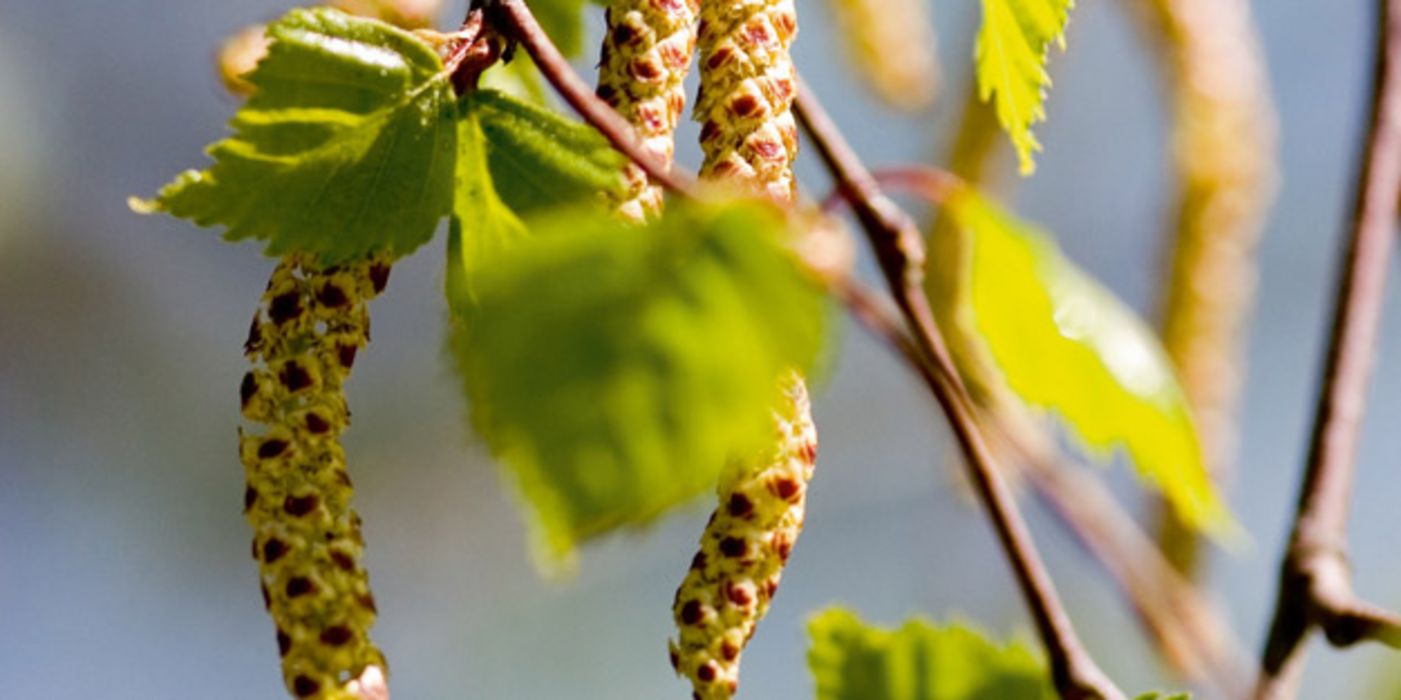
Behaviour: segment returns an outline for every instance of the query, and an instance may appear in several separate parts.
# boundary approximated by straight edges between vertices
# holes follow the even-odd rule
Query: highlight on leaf
[[[225,226],[229,240],[264,240],[269,256],[295,252],[314,254],[324,264],[334,264],[382,250],[401,257],[426,242],[451,205],[456,111],[452,89],[434,50],[413,35],[381,22],[322,8],[294,10],[268,27],[269,53],[246,78],[255,91],[232,119],[233,135],[207,149],[215,164],[205,171],[186,171],[151,200],[130,200],[132,208],[142,213],[165,212],[204,226]]]
[[[1033,154],[1041,148],[1030,127],[1045,118],[1045,93],[1051,82],[1046,66],[1050,45],[1054,42],[1064,46],[1063,35],[1074,0],[981,0],[984,17],[976,38],[975,53],[976,74],[980,99],[993,102],[999,123],[1008,134],[1017,151],[1022,175],[1030,175],[1035,169]]]
[[[538,553],[551,565],[568,558],[576,544],[620,527],[646,524],[669,509],[713,488],[728,459],[759,451],[770,436],[770,412],[780,399],[778,379],[784,372],[811,367],[825,334],[825,300],[817,285],[802,274],[783,245],[784,221],[770,206],[752,203],[675,205],[661,220],[643,227],[628,226],[602,210],[569,211],[533,222],[530,236],[498,252],[489,264],[471,269],[473,298],[461,301],[451,344],[471,404],[473,425],[501,461],[531,513]],[[462,229],[463,242],[475,232]]]
[[[932,302],[948,334],[954,357],[971,385],[1004,385],[1027,405],[1055,413],[1092,452],[1103,457],[1115,447],[1123,447],[1144,480],[1158,489],[1186,524],[1219,537],[1233,536],[1239,531],[1209,478],[1188,404],[1159,341],[1135,313],[1067,259],[1048,236],[996,207],[993,203],[965,187],[945,202],[952,239],[932,241],[929,276]]]
[[[940,626],[920,619],[912,619],[894,631],[866,625],[855,613],[834,607],[815,615],[808,624],[810,643],[808,662],[816,684],[816,700],[1039,700],[1051,700],[1056,697],[1043,662],[1025,646],[1015,643],[1003,645],[990,641],[975,630],[959,625]]]

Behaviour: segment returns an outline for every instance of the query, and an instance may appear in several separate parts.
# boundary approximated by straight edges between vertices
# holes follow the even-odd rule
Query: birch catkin
[[[847,44],[848,53],[864,81],[876,95],[895,107],[912,111],[927,107],[932,101],[939,85],[940,76],[935,33],[925,0],[830,0],[840,35]]]
[[[245,514],[254,531],[253,555],[259,564],[264,602],[276,625],[276,637],[287,689],[297,698],[345,700],[376,697],[382,692],[385,660],[368,635],[377,614],[361,559],[363,548],[360,520],[350,503],[353,491],[340,438],[349,423],[349,413],[342,388],[358,352],[370,340],[367,302],[383,290],[390,269],[387,259],[379,258],[322,270],[301,254],[285,257],[272,274],[244,350],[254,367],[244,377],[240,391],[243,417],[259,427],[240,431],[240,449],[246,477]]]
[[[789,50],[798,28],[793,0],[703,0],[698,40],[701,72],[695,117],[702,125],[701,146],[705,156],[700,175],[713,180],[736,182],[763,192],[780,203],[792,202],[797,188],[791,165],[797,149],[796,125],[790,108],[796,95],[796,74]]]
[[[1175,110],[1173,144],[1178,187],[1171,257],[1163,314],[1163,340],[1193,408],[1209,469],[1218,480],[1225,479],[1235,456],[1236,408],[1243,372],[1245,327],[1252,309],[1256,273],[1255,250],[1266,211],[1273,197],[1275,178],[1275,123],[1264,64],[1246,0],[1149,0],[1143,3],[1148,28],[1158,41]],[[1165,513],[1161,531],[1165,551],[1182,571],[1194,569],[1198,548],[1193,533]]]
[[[712,515],[685,580],[677,592],[673,609],[680,637],[669,644],[673,667],[692,681],[697,699],[730,698],[738,688],[740,655],[775,594],[785,564],[804,524],[806,490],[813,473],[817,449],[817,433],[811,417],[807,389],[796,373],[785,380],[783,405],[774,415],[775,437],[771,451],[732,471],[719,486],[720,505]]]
[[[597,94],[633,125],[645,151],[669,166],[674,155],[674,132],[686,102],[683,82],[692,62],[696,43],[696,22],[699,0],[614,0],[606,11],[606,29],[601,52]],[[627,188],[615,205],[623,217],[639,223],[660,213],[664,194],[635,163],[629,163],[626,170]]]
[[[782,399],[773,416],[775,436],[766,452],[737,464],[722,480],[718,489],[719,504],[700,539],[700,549],[674,599],[673,612],[679,635],[668,644],[673,668],[691,681],[696,699],[711,700],[729,698],[738,690],[740,655],[768,608],[803,523],[806,490],[815,466],[817,439],[804,380],[795,372],[782,381]],[[700,174],[707,180],[729,182],[789,205],[796,194],[791,161],[796,153],[796,129],[791,109],[796,92],[796,74],[788,51],[798,28],[792,0],[702,0],[699,36],[701,75],[695,114],[702,124],[701,145],[706,158]]]

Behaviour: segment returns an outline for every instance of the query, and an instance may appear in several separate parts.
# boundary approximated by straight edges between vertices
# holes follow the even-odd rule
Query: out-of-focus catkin
[[[891,105],[904,110],[915,111],[931,105],[939,86],[940,76],[936,38],[926,0],[829,0],[834,12],[838,34],[847,45],[846,49],[865,84],[879,97]]]
[[[363,548],[360,519],[351,507],[352,487],[340,438],[350,420],[343,389],[357,354],[370,341],[367,302],[383,290],[390,268],[386,257],[321,270],[308,256],[292,255],[283,259],[272,275],[251,328],[244,352],[254,366],[243,378],[240,394],[243,417],[256,427],[240,431],[240,452],[246,475],[245,514],[254,531],[252,552],[259,565],[264,602],[274,622],[286,687],[294,697],[330,700],[362,700],[382,693],[386,661],[368,636],[377,611],[361,561]]]
[[[1144,22],[1158,44],[1174,109],[1173,157],[1177,174],[1177,197],[1163,313],[1163,340],[1194,410],[1209,469],[1220,480],[1226,477],[1235,458],[1237,425],[1235,415],[1243,372],[1245,328],[1252,310],[1256,273],[1255,252],[1263,221],[1276,189],[1275,122],[1263,58],[1246,0],[1142,0]],[[1190,534],[1167,525],[1164,540],[1168,555],[1184,570],[1191,570],[1196,548]]]
[[[701,145],[705,158],[700,172],[703,178],[731,182],[763,192],[780,203],[791,203],[797,189],[791,165],[797,150],[796,127],[791,107],[796,94],[796,73],[789,51],[798,27],[793,0],[703,0],[698,40],[700,69],[700,88],[694,113],[696,120],[702,124]]]
[[[687,102],[683,82],[693,60],[696,43],[696,25],[699,0],[613,0],[606,12],[606,27],[600,58],[597,94],[623,116],[635,129],[644,151],[669,166],[674,154],[674,132]],[[660,213],[664,194],[634,162],[626,167],[627,189],[614,204],[624,218],[640,223]]]
[[[721,504],[712,515],[685,580],[676,593],[673,609],[680,636],[669,644],[673,667],[692,681],[696,697],[708,700],[731,697],[738,689],[740,654],[769,606],[790,553],[803,526],[806,489],[813,473],[817,449],[817,433],[810,414],[809,399],[803,381],[795,374],[785,380],[783,405],[774,415],[775,434],[772,448],[765,454],[732,470],[718,489]]]

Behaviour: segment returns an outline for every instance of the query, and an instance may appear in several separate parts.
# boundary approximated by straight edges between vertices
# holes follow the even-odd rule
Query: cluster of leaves
[[[824,338],[824,300],[819,286],[800,273],[785,245],[786,219],[768,206],[742,202],[678,205],[652,226],[632,230],[608,215],[599,194],[622,187],[623,160],[594,129],[500,92],[482,89],[457,97],[437,53],[416,36],[376,21],[322,9],[294,11],[269,27],[270,51],[248,78],[256,91],[232,119],[233,135],[211,146],[212,167],[185,173],[137,209],[167,212],[208,226],[223,225],[230,240],[258,239],[270,255],[309,251],[328,266],[384,250],[402,257],[430,240],[444,215],[450,217],[447,293],[454,316],[452,348],[473,408],[473,424],[505,465],[530,509],[545,560],[560,561],[580,541],[620,526],[643,523],[713,487],[727,460],[758,450],[783,371],[810,367]]]

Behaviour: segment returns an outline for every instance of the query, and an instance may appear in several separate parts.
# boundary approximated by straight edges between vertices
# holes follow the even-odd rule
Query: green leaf
[[[1044,120],[1045,89],[1052,83],[1046,68],[1050,43],[1057,42],[1063,47],[1063,35],[1074,0],[982,0],[983,19],[976,38],[975,54],[976,70],[980,100],[994,100],[998,120],[1011,139],[1018,154],[1022,175],[1034,172],[1033,153],[1042,147],[1031,132],[1031,124]]]
[[[1170,695],[1166,695],[1160,692],[1155,691],[1142,694],[1136,697],[1135,700],[1191,700],[1190,694],[1186,693],[1179,693]]]
[[[824,337],[825,305],[821,289],[799,272],[778,236],[785,223],[769,206],[756,204],[673,206],[658,223],[632,228],[596,210],[564,213],[532,224],[533,236],[506,249],[475,271],[475,297],[459,305],[465,310],[454,329],[453,347],[472,408],[473,424],[500,459],[532,514],[536,550],[545,563],[560,564],[578,543],[622,526],[643,524],[714,486],[728,459],[758,451],[769,432],[769,411],[778,399],[778,378],[786,369],[810,367]]]
[[[1207,472],[1187,402],[1158,339],[1130,309],[1067,259],[1048,236],[1011,216],[968,188],[953,195],[945,205],[959,238],[932,242],[929,274],[931,303],[940,315],[955,356],[971,384],[1004,382],[1025,404],[1055,412],[1088,447],[1102,457],[1117,445],[1126,450],[1142,478],[1157,487],[1185,523],[1219,536],[1235,535],[1235,523],[1218,497]]]
[[[554,112],[534,106],[499,92],[487,90],[475,94],[465,101],[477,116],[487,140],[491,173],[503,200],[517,213],[524,215],[544,209],[585,200],[601,201],[600,194],[610,191],[621,192],[624,187],[623,168],[626,161],[593,127],[566,119]]]
[[[816,700],[1052,700],[1056,697],[1042,662],[1027,648],[1018,644],[1002,646],[988,640],[975,631],[961,625],[939,626],[917,619],[906,622],[900,629],[892,631],[867,626],[854,614],[838,607],[817,614],[809,623],[810,646],[808,659],[816,684]]]
[[[208,148],[214,163],[208,170],[185,172],[150,201],[133,200],[132,207],[145,213],[164,211],[204,226],[225,225],[228,240],[262,239],[270,256],[299,250],[317,255],[330,264],[384,249],[403,256],[427,241],[452,202],[456,110],[451,86],[433,49],[408,33],[375,20],[352,17],[330,9],[296,10],[269,26],[270,51],[248,79],[257,90],[232,119],[233,136]]]
[[[473,100],[464,97],[464,108],[458,124],[456,170],[456,183],[449,231],[446,279],[446,289],[450,307],[457,314],[468,313],[476,299],[475,280],[478,272],[509,247],[526,237],[526,226],[499,198],[488,164],[487,145]]]

